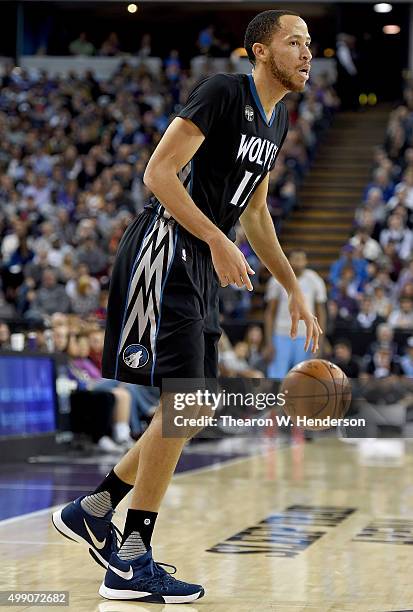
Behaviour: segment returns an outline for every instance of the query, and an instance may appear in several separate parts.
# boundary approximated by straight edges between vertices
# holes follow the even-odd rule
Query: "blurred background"
[[[0,36],[0,447],[9,460],[40,454],[62,452],[107,454],[122,453],[143,433],[160,399],[155,390],[101,379],[100,371],[108,289],[116,250],[125,228],[143,208],[149,195],[142,181],[146,163],[172,118],[183,105],[191,88],[202,76],[222,71],[251,72],[242,44],[246,26],[254,14],[272,7],[297,11],[307,22],[312,39],[312,74],[305,92],[286,97],[291,129],[270,179],[268,204],[277,232],[313,309],[326,330],[319,356],[335,361],[352,380],[366,410],[374,410],[394,435],[408,435],[412,416],[410,391],[413,367],[413,7],[411,3],[279,3],[275,6],[260,2],[79,2],[1,2]],[[289,324],[285,293],[258,261],[238,227],[237,243],[255,270],[253,294],[232,288],[222,289],[220,303],[223,336],[220,345],[220,369],[222,376],[282,378],[294,364],[309,356],[288,338]],[[368,435],[381,435],[375,419]]]

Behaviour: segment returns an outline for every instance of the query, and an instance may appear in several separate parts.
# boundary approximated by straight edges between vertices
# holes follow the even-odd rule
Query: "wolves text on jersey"
[[[250,135],[249,137],[245,134],[241,134],[241,139],[237,156],[237,160],[241,157],[243,162],[246,157],[250,162],[254,162],[262,167],[262,171],[268,171],[275,160],[277,154],[278,148],[276,144],[266,139],[263,139],[257,136]]]

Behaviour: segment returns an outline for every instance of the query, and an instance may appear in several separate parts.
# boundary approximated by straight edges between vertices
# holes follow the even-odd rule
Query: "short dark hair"
[[[252,48],[255,43],[269,44],[274,30],[280,27],[279,20],[285,15],[299,16],[297,13],[285,10],[269,10],[260,13],[251,20],[246,29],[244,41],[244,46],[247,52],[250,61],[254,66],[256,61]]]
[[[352,351],[352,345],[350,341],[346,338],[340,337],[342,338],[338,338],[334,343],[334,348],[336,348],[338,346],[343,346],[347,348],[348,350]]]

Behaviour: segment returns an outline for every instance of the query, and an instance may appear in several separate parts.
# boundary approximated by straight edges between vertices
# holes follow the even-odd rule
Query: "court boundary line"
[[[233,465],[259,456],[269,451],[272,452],[290,447],[287,443],[286,445],[281,444],[271,448],[265,449],[259,452],[243,457],[239,457],[225,461],[217,462],[208,466],[204,466],[181,472],[173,476],[171,483],[172,485],[176,478],[181,478],[184,476],[189,476],[209,471],[217,471],[229,465]],[[18,516],[0,520],[0,529],[4,526],[24,520],[34,518],[54,511],[64,506],[64,504],[60,504],[29,513],[26,513]]]

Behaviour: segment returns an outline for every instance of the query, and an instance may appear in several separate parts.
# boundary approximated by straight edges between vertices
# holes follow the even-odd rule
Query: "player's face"
[[[269,65],[272,76],[288,91],[297,92],[302,92],[309,77],[310,69],[310,64],[312,56],[309,46],[311,41],[306,24],[301,18],[289,15],[285,15],[279,20],[280,27],[275,30],[272,40],[269,46]]]

